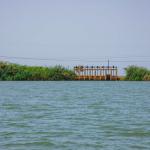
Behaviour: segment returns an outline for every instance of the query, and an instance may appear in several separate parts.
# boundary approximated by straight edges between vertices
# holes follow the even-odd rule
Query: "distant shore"
[[[65,67],[61,66],[48,67],[38,66],[30,66],[22,65],[6,62],[1,61],[0,64],[0,81],[72,81],[76,80],[77,75],[75,73],[73,70],[67,69]],[[129,66],[124,70],[126,71],[126,75],[124,76],[118,76],[118,80],[121,81],[150,81],[150,70],[147,69],[147,68],[135,66]]]

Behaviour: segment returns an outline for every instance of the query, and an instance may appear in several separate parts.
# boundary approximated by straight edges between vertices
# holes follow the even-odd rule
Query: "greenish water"
[[[150,150],[150,82],[121,82],[85,81],[79,82],[81,81],[67,82],[63,81],[55,82],[56,81],[48,82],[30,82],[24,81],[26,82],[0,82],[0,150],[86,150],[133,150]]]

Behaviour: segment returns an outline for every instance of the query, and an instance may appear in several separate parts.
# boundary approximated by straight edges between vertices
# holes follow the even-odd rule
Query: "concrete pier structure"
[[[77,75],[76,79],[79,80],[119,80],[118,75],[118,68],[115,66],[75,66],[74,69],[76,75]]]

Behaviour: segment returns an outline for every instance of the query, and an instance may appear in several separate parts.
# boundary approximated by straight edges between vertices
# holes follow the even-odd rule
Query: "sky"
[[[60,64],[69,67],[76,65],[107,65],[107,60],[109,59],[111,65],[115,65],[119,67],[121,73],[123,73],[123,68],[133,64],[150,68],[150,0],[0,0],[0,56],[0,60],[5,60],[17,63],[31,65],[36,65],[51,66]],[[49,60],[21,59],[16,59],[11,57],[40,58]],[[8,56],[6,57],[2,57],[1,56]]]

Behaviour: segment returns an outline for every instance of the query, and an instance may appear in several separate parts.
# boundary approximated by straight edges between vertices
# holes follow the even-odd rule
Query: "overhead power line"
[[[43,58],[27,57],[22,57],[6,56],[0,56],[0,58],[7,59],[13,59],[28,60],[43,61],[52,61],[67,62],[107,62],[108,60],[106,57],[105,59],[99,58],[99,59],[97,58],[93,60],[89,59],[85,59],[73,58],[62,58],[64,59],[60,58]],[[136,56],[137,59],[138,57],[138,59],[139,60],[134,60],[133,58],[125,56],[126,57],[108,57],[110,60],[110,58],[113,59],[109,61],[114,62],[119,62],[117,63],[126,62],[150,62],[150,59],[146,60],[145,58],[150,58],[150,56]],[[113,58],[120,58],[120,59],[125,58],[129,58],[131,59],[125,60],[116,60]],[[139,59],[139,58],[143,58],[141,59]]]

